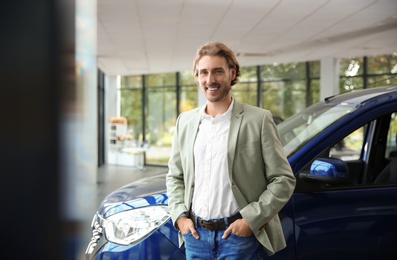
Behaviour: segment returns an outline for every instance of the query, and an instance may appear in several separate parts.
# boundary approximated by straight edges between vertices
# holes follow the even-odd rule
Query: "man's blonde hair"
[[[197,64],[203,56],[218,56],[223,57],[225,58],[228,65],[230,69],[234,68],[236,71],[236,76],[231,82],[231,86],[235,85],[238,81],[238,77],[241,75],[240,68],[239,64],[235,56],[233,51],[223,43],[219,42],[208,42],[200,47],[197,51],[195,59],[193,63],[193,74],[196,79],[198,76]]]

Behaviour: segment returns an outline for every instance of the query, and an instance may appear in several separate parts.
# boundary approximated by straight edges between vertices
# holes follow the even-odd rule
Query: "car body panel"
[[[329,259],[334,259],[343,255],[349,255],[354,254],[355,259],[373,259],[377,257],[384,259],[388,259],[392,254],[396,255],[397,227],[396,216],[397,218],[397,203],[396,205],[397,192],[396,188],[364,189],[307,193],[300,193],[294,194],[294,201],[296,245],[296,253],[297,259],[324,259],[324,255]]]

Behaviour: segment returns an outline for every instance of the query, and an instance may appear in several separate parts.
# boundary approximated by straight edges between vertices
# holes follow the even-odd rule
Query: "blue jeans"
[[[199,234],[200,238],[197,240],[192,236],[191,231],[183,235],[185,241],[186,255],[186,259],[190,260],[193,259],[207,259],[205,260],[216,259],[218,260],[223,259],[231,260],[235,259],[237,260],[246,259],[265,259],[266,254],[261,244],[257,240],[254,235],[247,237],[238,236],[232,233],[226,239],[222,239],[222,236],[225,230],[220,230],[214,231],[206,230],[200,227],[196,227],[196,229]]]

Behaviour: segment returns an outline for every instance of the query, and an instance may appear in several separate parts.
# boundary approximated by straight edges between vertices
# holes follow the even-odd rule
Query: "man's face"
[[[225,57],[215,56],[203,56],[199,61],[197,65],[198,74],[197,78],[199,85],[201,89],[205,95],[208,101],[213,102],[218,102],[224,100],[228,96],[231,89],[231,81],[236,77],[236,73],[235,69],[230,69],[227,64]]]

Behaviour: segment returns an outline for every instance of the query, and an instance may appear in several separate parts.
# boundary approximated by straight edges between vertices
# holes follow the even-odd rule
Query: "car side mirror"
[[[309,173],[300,173],[299,176],[302,180],[307,181],[325,183],[335,184],[342,183],[349,181],[349,171],[346,163],[340,159],[332,158],[319,158],[315,160],[311,165]]]

